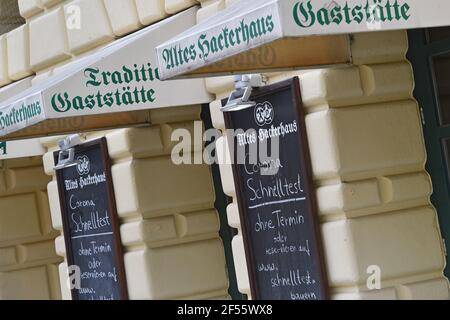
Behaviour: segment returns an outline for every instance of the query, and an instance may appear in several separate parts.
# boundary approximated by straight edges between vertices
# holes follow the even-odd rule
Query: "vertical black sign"
[[[227,129],[243,130],[239,133],[235,131],[234,142],[234,161],[233,170],[236,186],[253,299],[270,300],[319,300],[328,299],[328,287],[324,264],[315,198],[315,191],[312,180],[312,173],[298,78],[255,90],[250,100],[257,102],[256,107],[238,111],[225,113]],[[251,153],[259,143],[268,145],[268,158],[257,153],[257,159],[251,160]],[[277,157],[270,143],[279,138],[279,152]],[[237,162],[240,154],[239,148],[245,148],[245,164]]]
[[[80,287],[72,289],[72,300],[122,300],[127,299],[127,294],[121,242],[111,174],[111,166],[105,138],[75,147],[75,156],[76,164],[63,169],[57,170],[57,177],[65,239],[68,265],[80,267]],[[56,163],[58,157],[58,151],[54,155]],[[71,276],[76,275],[71,269]],[[76,283],[75,279],[72,284]]]

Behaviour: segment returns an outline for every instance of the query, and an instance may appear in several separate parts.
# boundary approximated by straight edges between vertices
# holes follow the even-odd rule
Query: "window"
[[[428,40],[430,43],[443,40],[450,39],[450,27],[441,27],[437,28],[432,28],[427,30]]]
[[[436,91],[436,102],[438,106],[438,111],[439,121],[442,126],[450,125],[450,53],[444,53],[432,57],[433,63],[432,70],[434,74]]]
[[[428,156],[427,169],[432,178],[433,186],[432,201],[438,212],[440,225],[443,237],[445,239],[447,248],[450,248],[450,27],[434,28],[426,30],[420,29],[409,31],[409,47],[408,57],[412,64],[415,75],[415,96],[422,108],[424,119],[424,133]],[[450,276],[450,254],[447,258],[446,276]]]

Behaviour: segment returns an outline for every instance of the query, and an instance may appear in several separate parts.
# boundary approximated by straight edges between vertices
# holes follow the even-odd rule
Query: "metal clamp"
[[[257,104],[253,101],[250,101],[251,93],[252,95],[253,88],[260,87],[264,86],[267,81],[266,77],[260,74],[249,75],[235,76],[235,86],[236,90],[232,92],[230,96],[226,105],[221,108],[221,112],[229,112],[238,111],[253,107]]]
[[[75,151],[74,147],[78,145],[82,144],[81,138],[78,134],[74,134],[66,137],[65,139],[61,140],[58,144],[61,149],[58,156],[58,162],[54,169],[57,170],[63,169],[77,164],[74,159]]]

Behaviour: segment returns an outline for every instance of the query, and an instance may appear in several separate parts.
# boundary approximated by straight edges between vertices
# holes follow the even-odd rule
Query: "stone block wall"
[[[405,57],[408,47],[406,31],[352,35],[353,66],[341,68],[329,68],[296,72],[267,74],[270,84],[295,76],[299,76],[306,115],[306,122],[328,274],[333,299],[449,299],[449,284],[443,273],[445,262],[445,250],[438,223],[436,212],[430,201],[432,190],[431,179],[425,170],[426,154],[419,108],[412,95],[414,84],[412,68]],[[206,79],[207,89],[218,97],[210,106],[215,128],[224,129],[224,121],[220,109],[220,100],[228,96],[234,87],[232,76]],[[241,232],[232,240],[240,290],[250,296],[250,291],[242,236]],[[212,0],[202,2],[202,9],[197,13],[199,22],[236,1]],[[227,194],[235,199],[236,193],[230,166],[222,165],[221,169],[224,189]],[[382,290],[369,290],[366,283],[371,273],[367,269],[375,265],[381,269]],[[228,208],[228,218],[232,226],[240,230],[238,207],[235,201]],[[224,137],[219,145],[227,145]]]
[[[352,43],[354,65],[346,68],[313,70],[299,72],[267,74],[271,83],[295,76],[300,76],[306,117],[328,274],[334,299],[449,299],[448,281],[443,275],[444,263],[444,248],[435,211],[430,202],[431,182],[425,170],[426,155],[418,106],[412,95],[414,81],[411,67],[405,57],[408,46],[406,31],[354,35]],[[105,135],[107,139],[112,159],[118,209],[122,224],[121,231],[130,297],[135,299],[174,298],[209,298],[226,297],[228,283],[222,245],[218,235],[219,223],[213,206],[214,193],[208,167],[175,167],[170,163],[168,135],[176,126],[190,128],[200,112],[196,107],[174,109],[150,111],[154,127],[85,134],[87,139]],[[155,22],[200,2],[202,9],[197,13],[199,22],[239,0],[72,0],[18,0],[21,14],[26,18],[26,24],[0,37],[0,86],[33,75],[30,86],[56,73],[70,63],[103,47],[115,39]],[[30,219],[19,239],[11,240],[8,236],[9,229],[1,229],[0,236],[7,235],[6,240],[0,240],[0,250],[6,249],[0,264],[0,292],[14,293],[5,283],[33,282],[15,270],[31,265],[35,278],[48,283],[35,285],[47,289],[46,297],[57,298],[55,272],[59,259],[38,246],[31,252],[22,240],[42,243]],[[226,97],[233,89],[232,77],[206,79],[207,89],[218,98],[210,106],[215,127],[224,128],[223,117],[219,110],[219,99]],[[250,294],[241,233],[232,240],[240,290]],[[55,181],[51,181],[48,186],[53,228],[62,229]],[[374,265],[381,267],[382,290],[371,291],[366,288],[367,268]],[[227,195],[236,196],[230,167],[221,166],[223,184]],[[45,171],[53,176],[51,153],[55,148],[56,139],[41,139],[50,152],[44,157]],[[233,227],[240,228],[236,202],[228,206],[228,219]],[[0,177],[0,193],[9,192],[8,178],[4,175]],[[63,298],[70,297],[64,282],[64,263],[60,267]],[[64,257],[64,243],[61,236],[56,239],[56,252]],[[17,208],[33,202],[29,196],[27,201],[21,199],[24,194],[21,190]],[[27,264],[27,257],[40,257],[41,264]],[[49,241],[57,235],[50,231]],[[0,209],[0,219],[5,211]]]
[[[201,106],[189,106],[180,108],[149,111],[153,126],[144,128],[129,128],[83,134],[84,139],[88,140],[106,136],[113,165],[112,171],[118,212],[121,223],[121,234],[125,255],[125,266],[130,299],[193,299],[228,298],[228,279],[223,245],[218,233],[220,228],[218,215],[214,207],[215,197],[212,177],[209,166],[174,166],[170,159],[171,146],[170,137],[173,130],[184,127],[192,132],[195,120],[200,120]],[[187,0],[18,0],[21,15],[26,19],[26,24],[0,37],[0,86],[25,78],[21,85],[21,89],[35,85],[44,79],[59,72],[78,59],[94,52],[121,37],[190,7],[199,2]],[[58,230],[51,235],[57,240],[53,244],[58,255],[52,270],[56,286],[62,294],[51,296],[56,298],[70,299],[70,293],[66,286],[65,251],[57,186],[54,177],[52,153],[60,136],[40,139],[48,151],[43,160],[48,184],[48,201],[51,213],[51,225]],[[18,276],[10,281],[14,286],[25,280]],[[203,146],[196,146],[195,152],[202,152]]]
[[[0,299],[57,299],[61,297],[57,267],[62,260],[55,252],[54,240],[58,233],[52,227],[46,188],[49,178],[44,172],[41,157],[28,158],[0,161]]]
[[[132,128],[85,134],[84,139],[88,140],[106,136],[110,156],[113,162],[112,173],[117,207],[121,225],[121,237],[124,248],[125,269],[130,299],[197,299],[228,298],[228,281],[223,244],[218,234],[220,227],[217,211],[214,207],[215,195],[210,168],[206,165],[173,165],[171,158],[171,136],[174,129],[185,128],[194,134],[194,121],[200,121],[201,106],[189,106],[170,109],[152,110],[150,114],[153,126],[144,128]],[[54,178],[48,185],[48,190],[53,226],[62,232],[62,222],[56,182]],[[46,174],[54,175],[52,153],[56,148],[57,137],[40,140],[50,151],[43,157]],[[70,299],[70,293],[65,285],[67,277],[66,262],[60,265],[63,299]],[[65,256],[65,247],[63,234],[56,239],[56,249],[59,255]],[[203,146],[198,144],[192,152],[202,152]]]
[[[18,2],[20,13],[26,20],[25,24],[0,36],[0,87],[10,83],[30,76],[34,77],[33,84],[54,74],[64,66],[103,47],[116,39],[145,27],[197,4],[196,0],[71,0],[13,0]]]

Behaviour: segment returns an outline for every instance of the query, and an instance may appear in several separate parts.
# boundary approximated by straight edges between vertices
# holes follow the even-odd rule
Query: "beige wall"
[[[60,299],[60,293],[57,266],[62,259],[55,254],[54,240],[58,233],[52,228],[46,188],[49,179],[44,173],[41,157],[0,161],[0,299]]]
[[[405,59],[407,40],[405,31],[355,35],[352,44],[355,65],[350,67],[268,75],[271,83],[296,75],[300,76],[318,200],[329,278],[334,299],[392,299],[449,298],[448,281],[443,277],[444,253],[435,210],[430,204],[431,182],[424,168],[426,159],[419,110],[412,96],[413,82],[411,67]],[[190,128],[199,115],[198,107],[151,111],[154,127],[118,130],[94,135],[106,135],[114,164],[113,171],[119,213],[122,222],[121,233],[126,254],[125,259],[130,296],[134,298],[204,298],[225,297],[228,283],[222,244],[217,232],[219,228],[209,168],[201,166],[173,167],[168,157],[169,147],[168,134],[176,127]],[[117,38],[197,3],[191,0],[79,0],[62,2],[58,0],[19,0],[22,15],[28,20],[26,25],[0,37],[0,86],[33,74],[33,84],[57,72],[63,66],[98,49]],[[210,106],[214,125],[223,129],[223,117],[219,110],[219,99],[226,97],[233,88],[232,77],[205,80],[208,90],[218,98]],[[241,234],[232,239],[239,284],[242,293],[250,293]],[[365,285],[367,277],[366,268],[372,265],[381,266],[383,290],[369,292]],[[198,14],[199,22],[236,1],[206,0]],[[56,186],[53,180],[48,186],[53,226],[60,230],[61,226]],[[82,12],[82,29],[68,30],[65,23],[70,13],[65,9],[76,3]],[[222,166],[223,185],[227,194],[234,197],[235,193],[230,167]],[[237,207],[234,202],[228,208],[228,218],[233,227],[240,228]],[[44,159],[47,174],[53,175],[51,156],[49,152]],[[63,237],[57,237],[56,244],[58,254],[64,255]],[[52,152],[56,139],[42,139],[42,143]],[[18,277],[15,284],[21,290],[24,277]],[[68,299],[68,292],[63,287],[63,297]]]
[[[177,166],[172,163],[170,155],[173,144],[170,140],[172,131],[178,128],[186,128],[193,133],[194,121],[200,119],[200,105],[170,109],[152,110],[150,114],[153,126],[145,128],[125,129],[87,134],[85,139],[93,139],[100,136],[106,136],[110,155],[113,161],[112,172],[117,207],[121,225],[120,230],[125,253],[125,269],[130,299],[187,299],[228,298],[228,282],[223,245],[218,233],[220,227],[217,212],[214,207],[215,195],[210,168],[205,165],[187,165]],[[53,226],[62,232],[61,214],[55,177],[49,184],[48,189]],[[44,156],[46,174],[54,175],[52,154],[57,138],[46,138],[41,141],[51,151]],[[56,238],[56,247],[59,255],[65,256],[65,248],[63,236]],[[67,271],[65,263],[60,266],[61,283],[66,284]],[[63,284],[63,299],[70,299],[70,293]],[[194,151],[202,152],[203,145],[197,145]]]
[[[353,35],[352,47],[354,66],[336,69],[332,68],[299,72],[267,74],[271,83],[295,76],[300,76],[302,95],[307,115],[306,122],[318,202],[328,275],[333,299],[450,299],[448,280],[442,275],[445,264],[444,251],[435,209],[430,204],[432,189],[430,178],[425,171],[426,154],[418,106],[412,95],[414,83],[412,70],[405,58],[408,46],[406,31]],[[221,99],[227,97],[233,88],[233,77],[206,79],[208,90],[217,95],[217,100],[210,105],[215,127],[224,129],[223,116],[219,110]],[[241,232],[232,240],[240,290],[250,295],[242,237]],[[228,208],[228,218],[232,226],[240,229],[240,224],[231,167],[222,165],[221,169],[225,192],[236,200]],[[204,1],[198,15],[200,21],[229,5],[230,0]],[[369,275],[366,269],[372,265],[381,267],[382,290],[369,291],[366,284]]]
[[[152,127],[116,130],[85,134],[84,139],[106,136],[113,165],[112,169],[118,212],[121,222],[121,235],[125,253],[125,266],[130,299],[195,299],[228,298],[228,280],[223,245],[218,233],[220,227],[217,213],[214,207],[215,195],[209,166],[174,166],[170,158],[170,136],[172,131],[178,128],[193,130],[193,121],[200,118],[200,106],[190,106],[172,109],[150,111]],[[35,0],[18,1],[22,14],[27,20],[26,25],[11,32],[0,38],[0,45],[4,47],[3,57],[0,61],[0,68],[3,72],[0,84],[5,85],[13,81],[32,75],[32,85],[56,73],[70,63],[103,47],[117,38],[192,6],[196,1],[84,0],[67,1]],[[65,251],[58,195],[54,176],[52,155],[59,137],[40,139],[49,152],[44,157],[45,172],[54,178],[47,186],[53,226],[59,231],[55,244],[58,255],[65,257]],[[66,27],[66,19],[70,18],[72,4],[81,10],[81,30],[71,30]],[[71,298],[66,286],[66,263],[58,265],[63,300]],[[19,279],[13,284],[25,290],[24,284]],[[203,146],[197,145],[194,151],[201,152]]]
[[[34,83],[39,81],[57,72],[59,67],[68,64],[78,58],[102,47],[114,40],[199,3],[193,0],[70,0],[18,0],[21,15],[26,19],[26,24],[0,36],[0,87],[29,76],[35,76]],[[77,29],[77,21],[81,23]]]

